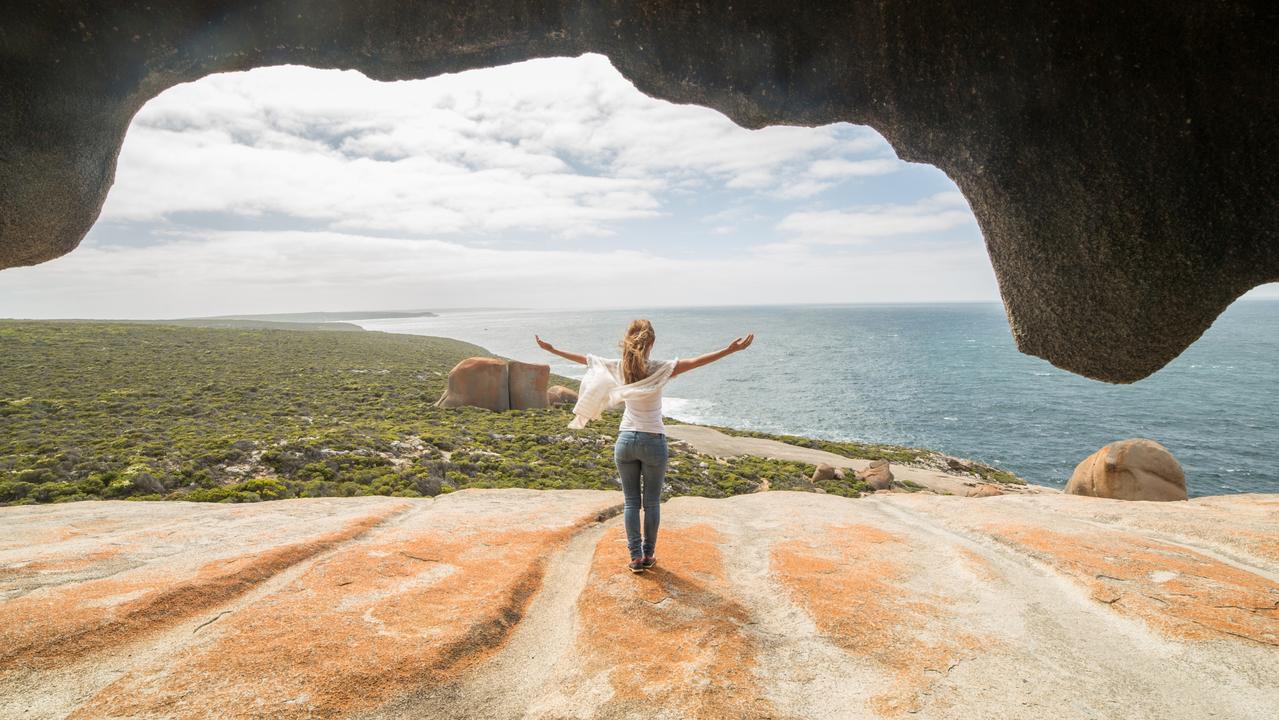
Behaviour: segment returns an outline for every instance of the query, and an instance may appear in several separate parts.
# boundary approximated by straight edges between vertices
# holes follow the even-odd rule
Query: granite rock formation
[[[548,56],[601,52],[643,92],[664,99],[713,107],[747,128],[776,124],[818,125],[842,121],[870,125],[886,137],[904,160],[935,164],[958,184],[980,224],[1018,347],[1073,372],[1118,383],[1140,379],[1166,364],[1200,335],[1229,303],[1251,287],[1279,279],[1279,99],[1272,60],[1279,55],[1279,9],[1264,1],[1070,4],[983,0],[955,5],[926,0],[797,3],[774,0],[727,4],[560,0],[407,4],[390,0],[348,0],[203,3],[181,0],[167,3],[8,3],[0,18],[0,268],[44,262],[74,249],[95,220],[113,180],[116,156],[131,118],[144,103],[168,87],[215,73],[286,63],[358,70],[379,81],[415,78]]]
[[[522,409],[545,408],[548,404],[549,365],[510,360],[508,364],[508,386],[510,409]]]
[[[563,405],[571,406],[575,404],[578,398],[577,392],[567,387],[560,385],[549,386],[547,393],[547,403],[554,406]]]
[[[1070,494],[1112,499],[1129,500],[1175,501],[1187,499],[1186,479],[1180,464],[1164,446],[1153,440],[1137,438],[1110,443],[1083,460],[1075,469],[1064,491]]]
[[[107,502],[0,508],[0,717],[42,718],[459,718],[961,718],[1273,718],[1279,715],[1279,495],[1199,497],[1186,503],[1109,503],[1061,494],[967,498],[887,493],[856,500],[812,493],[766,492],[720,500],[680,496],[665,503],[656,568],[637,576],[628,571],[619,491],[464,490],[430,499],[326,498],[241,505]]]
[[[866,483],[875,490],[884,490],[891,489],[894,476],[888,461],[883,459],[874,460],[864,469],[856,471],[856,478]]]
[[[479,357],[471,357],[461,361],[449,371],[448,384],[443,395],[436,401],[436,406],[448,408],[466,406],[480,407],[495,411],[504,411],[510,409],[509,390],[509,368],[506,360],[497,358]]]
[[[447,389],[435,404],[440,407],[476,406],[496,411],[519,409],[543,408],[547,406],[547,386],[550,366],[489,357],[471,357],[460,362],[449,372]]]

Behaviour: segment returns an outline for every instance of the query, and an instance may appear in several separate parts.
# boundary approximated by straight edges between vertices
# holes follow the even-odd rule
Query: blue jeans
[[[660,502],[668,457],[667,440],[665,434],[628,430],[618,432],[614,450],[615,462],[621,477],[624,500],[624,521],[629,552],[632,558],[653,554],[660,520]],[[641,537],[640,518],[641,496],[644,512],[643,533]]]

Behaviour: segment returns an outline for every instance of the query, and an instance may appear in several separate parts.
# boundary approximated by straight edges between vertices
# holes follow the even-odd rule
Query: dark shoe
[[[631,559],[628,566],[633,573],[639,573],[644,572],[646,566],[643,565],[642,558],[637,557]]]
[[[643,557],[641,564],[643,568],[652,568],[655,564],[655,556],[649,555]]]

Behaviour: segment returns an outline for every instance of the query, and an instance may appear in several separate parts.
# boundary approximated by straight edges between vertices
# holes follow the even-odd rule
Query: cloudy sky
[[[294,311],[466,307],[643,307],[682,305],[998,300],[996,283],[974,218],[955,186],[937,168],[900,162],[889,145],[871,129],[844,124],[815,128],[774,127],[748,132],[711,109],[660,102],[638,92],[600,55],[534,61],[418,81],[379,84],[355,73],[286,66],[213,76],[169,90],[146,105],[133,121],[120,155],[116,179],[97,224],[74,253],[40,266],[0,271],[0,317],[165,317]]]

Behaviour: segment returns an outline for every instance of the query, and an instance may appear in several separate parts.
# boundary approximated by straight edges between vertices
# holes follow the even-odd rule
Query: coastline
[[[738,328],[759,333],[751,350],[676,380],[666,391],[664,414],[686,422],[833,441],[857,440],[932,449],[1006,469],[1041,486],[1063,489],[1081,461],[1110,443],[1129,438],[1150,438],[1167,448],[1184,468],[1190,497],[1279,491],[1269,430],[1276,420],[1274,407],[1263,400],[1279,391],[1279,377],[1264,359],[1279,351],[1279,317],[1267,311],[1267,302],[1233,305],[1200,341],[1154,377],[1129,386],[1111,386],[1075,376],[1015,350],[1004,316],[977,304],[960,306],[708,309],[444,314],[421,321],[364,322],[369,330],[462,338],[502,355],[528,362],[547,362],[555,373],[578,376],[577,368],[539,351],[531,338],[534,329],[561,348],[610,350],[617,330],[633,315],[648,317],[658,325],[657,357],[684,356],[716,346]]]

